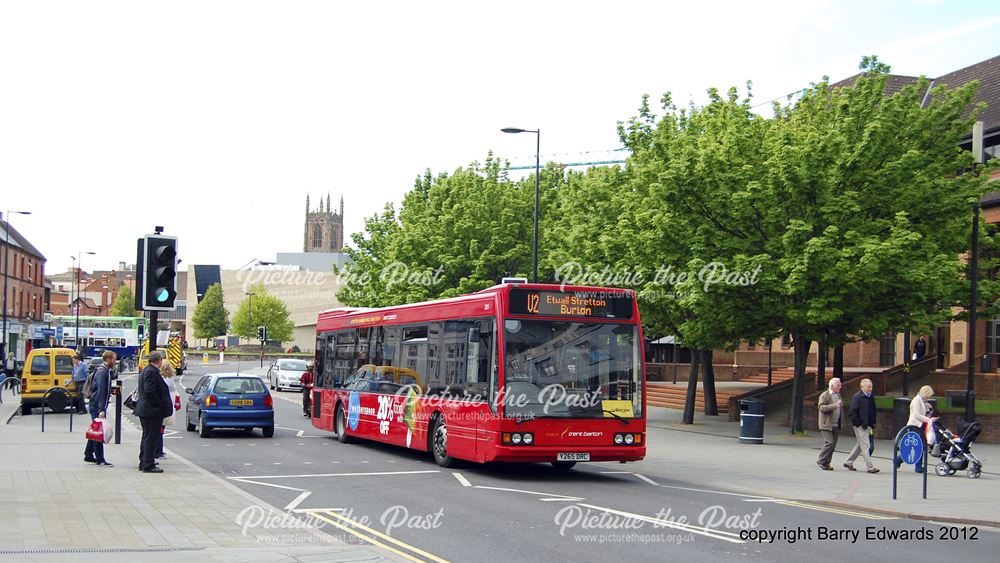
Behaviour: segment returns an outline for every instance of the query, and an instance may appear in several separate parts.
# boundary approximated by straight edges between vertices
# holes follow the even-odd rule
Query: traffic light
[[[261,342],[265,341],[266,339],[266,326],[260,325],[257,330],[258,338]]]
[[[138,289],[137,294],[137,308],[148,311],[175,311],[177,256],[177,238],[160,235],[149,235],[139,240],[139,265],[137,276]]]

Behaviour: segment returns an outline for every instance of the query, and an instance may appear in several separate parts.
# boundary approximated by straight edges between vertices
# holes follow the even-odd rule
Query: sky
[[[83,258],[84,270],[111,269],[135,261],[135,240],[159,226],[177,238],[182,266],[216,263],[233,270],[254,259],[273,260],[277,252],[302,252],[305,197],[344,199],[346,239],[389,202],[397,204],[427,168],[436,174],[484,161],[490,151],[516,165],[534,165],[535,135],[500,133],[502,127],[540,129],[542,162],[599,161],[620,146],[615,125],[635,115],[645,93],[655,106],[665,91],[680,105],[704,103],[706,88],[752,85],[755,104],[784,97],[828,76],[835,81],[856,74],[861,56],[875,54],[897,74],[934,77],[1000,55],[1000,1],[807,1],[732,2],[544,1],[463,2],[213,1],[0,1],[0,209],[32,212],[13,216],[12,225],[46,256],[46,275],[67,271],[78,252],[96,252]]]

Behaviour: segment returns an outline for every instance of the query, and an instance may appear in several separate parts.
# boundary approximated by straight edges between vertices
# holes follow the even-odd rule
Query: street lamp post
[[[533,261],[533,268],[532,283],[538,283],[538,253],[539,231],[539,192],[540,170],[540,129],[534,130],[528,130],[517,128],[503,128],[501,132],[514,134],[527,132],[536,134],[536,157],[535,180],[534,217]]]
[[[8,318],[8,306],[7,302],[8,288],[8,274],[10,227],[10,214],[30,215],[32,212],[24,211],[10,211],[8,210],[3,218],[5,222],[4,228],[5,232],[4,258],[3,281],[3,311],[2,316],[3,320],[2,329],[3,334],[2,339],[2,345],[0,345],[0,357],[6,362],[7,350]]]
[[[76,262],[77,269],[76,274],[76,291],[77,297],[75,309],[75,334],[74,341],[77,351],[82,354],[82,348],[80,344],[79,325],[81,293],[80,288],[80,282],[82,266],[82,254],[93,255],[97,253],[90,251],[78,251]]]

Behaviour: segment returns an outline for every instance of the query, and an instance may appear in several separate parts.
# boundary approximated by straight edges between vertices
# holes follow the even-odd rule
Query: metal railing
[[[3,403],[3,392],[9,389],[14,398],[21,394],[22,383],[20,378],[15,377],[7,377],[0,381],[0,403]]]
[[[46,408],[51,406],[49,404],[50,399],[54,400],[53,412],[64,410],[67,405],[71,405],[73,398],[71,393],[67,388],[58,386],[48,388],[43,396],[42,405],[41,432],[45,432],[45,416]],[[76,410],[75,408],[70,411],[69,424],[69,431],[73,432],[73,417]],[[62,408],[58,408],[61,404]]]

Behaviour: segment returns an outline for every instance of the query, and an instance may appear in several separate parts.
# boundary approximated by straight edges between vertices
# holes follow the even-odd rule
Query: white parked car
[[[268,370],[267,377],[267,381],[271,389],[276,389],[280,391],[284,389],[301,389],[301,383],[300,379],[303,373],[308,370],[306,359],[281,358],[272,363]]]

